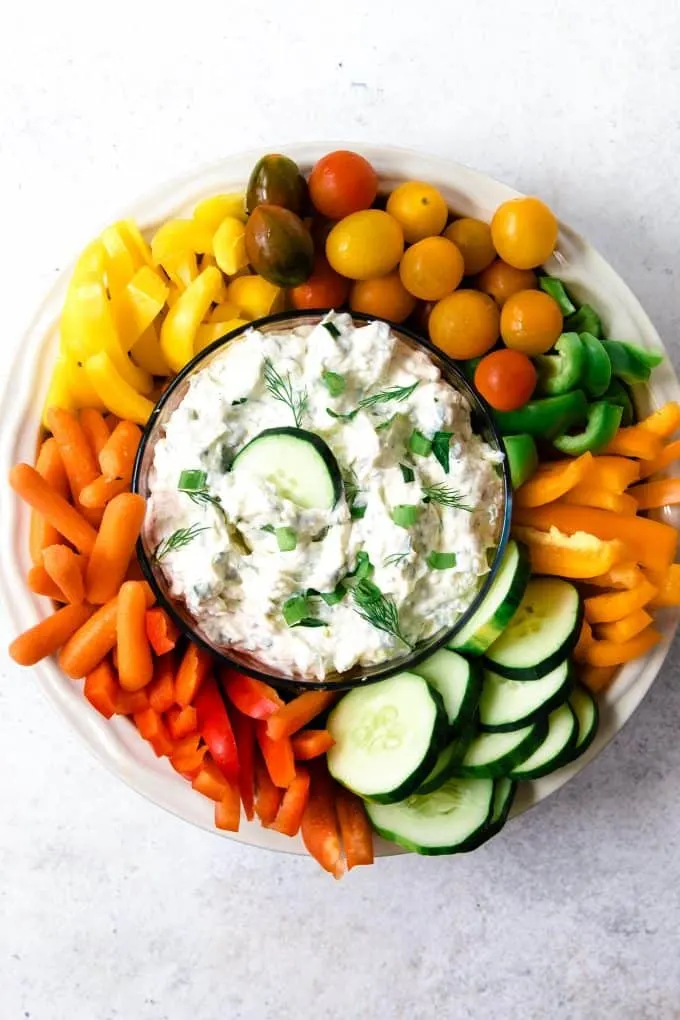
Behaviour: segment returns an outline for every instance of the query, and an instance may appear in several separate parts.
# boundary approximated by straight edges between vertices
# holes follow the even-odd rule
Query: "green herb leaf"
[[[188,528],[178,529],[159,543],[151,556],[155,562],[160,562],[169,552],[177,550],[189,544],[202,532],[209,529],[205,526],[201,526],[194,524]]]
[[[350,515],[352,519],[357,520],[362,519],[365,515],[367,509],[367,505],[352,505],[350,508]]]
[[[271,534],[275,534],[275,529],[273,525],[269,524],[267,524],[260,529],[264,532],[266,532]]]
[[[344,375],[330,371],[324,371],[322,374],[322,379],[331,396],[334,397],[340,396],[344,391],[346,387],[346,381]]]
[[[465,497],[457,490],[448,487],[443,483],[426,487],[422,487],[423,501],[427,503],[432,502],[448,507],[473,512],[473,507],[466,505],[463,501]]]
[[[247,397],[243,397],[238,399],[231,402],[231,406],[238,406],[246,403],[248,398]]]
[[[320,324],[328,331],[328,333],[335,339],[339,338],[341,334],[339,329],[335,325],[335,324],[329,321],[325,321]]]
[[[363,619],[377,629],[395,636],[408,647],[413,647],[402,633],[400,623],[398,610],[393,600],[384,594],[376,584],[368,579],[362,579],[351,591],[354,609]]]
[[[444,431],[437,431],[434,436],[432,442],[432,452],[434,456],[440,464],[445,472],[448,473],[450,465],[450,443],[453,433]]]
[[[306,596],[301,594],[296,594],[285,601],[282,607],[282,613],[286,624],[290,627],[298,625],[310,615],[310,608]]]
[[[412,526],[418,521],[419,509],[418,505],[405,504],[394,506],[391,512],[391,516],[394,523],[399,526],[404,528],[408,528]]]
[[[294,551],[297,545],[297,535],[294,529],[287,527],[280,527],[275,530],[275,534],[280,552]]]
[[[402,477],[405,483],[409,483],[415,481],[415,474],[412,468],[403,464],[399,465],[402,475]]]
[[[338,420],[351,421],[358,414],[359,408],[355,409],[347,413],[338,413],[329,408],[326,408],[326,412],[333,418]]]
[[[389,418],[379,424],[375,426],[375,431],[380,432],[384,431],[389,428],[398,417],[402,417],[398,414],[394,414]]]
[[[408,447],[410,451],[419,456],[428,456],[432,449],[432,441],[417,429],[414,429],[408,441]]]
[[[207,478],[207,472],[199,469],[192,469],[188,470],[183,470],[180,475],[177,488],[181,491],[192,491],[204,489]]]
[[[419,380],[409,386],[402,387],[394,386],[363,398],[359,402],[359,407],[364,408],[391,401],[402,401],[408,398],[419,385]]]
[[[301,428],[302,417],[307,409],[308,395],[304,390],[299,393],[293,389],[290,374],[282,377],[269,358],[264,358],[264,376],[267,389],[274,398],[287,406],[293,415],[296,427]]]
[[[432,568],[441,570],[445,569],[449,569],[456,566],[457,558],[456,553],[451,553],[431,551],[426,560],[427,564]]]
[[[408,557],[410,551],[406,551],[402,552],[396,553],[387,556],[383,561],[383,566],[395,566],[399,565],[402,561]]]

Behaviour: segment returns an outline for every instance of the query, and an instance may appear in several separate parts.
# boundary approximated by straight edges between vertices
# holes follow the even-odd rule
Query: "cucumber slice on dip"
[[[290,427],[267,429],[249,442],[236,456],[232,465],[232,472],[239,472],[270,482],[281,496],[305,509],[332,509],[340,497],[342,490],[342,477],[335,457],[325,442],[318,436],[308,431]]]

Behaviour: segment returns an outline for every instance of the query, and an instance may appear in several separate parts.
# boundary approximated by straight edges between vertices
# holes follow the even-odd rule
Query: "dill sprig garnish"
[[[410,551],[404,551],[406,552],[393,553],[384,558],[383,563],[384,566],[398,566],[402,561],[408,557]]]
[[[393,401],[401,402],[409,397],[419,384],[419,380],[409,386],[401,387],[393,386],[383,391],[361,398],[358,402],[359,406],[363,408],[373,406],[377,404]]]
[[[196,523],[187,528],[182,528],[177,530],[159,542],[154,551],[152,557],[155,562],[160,562],[169,552],[177,550],[189,544],[202,532],[209,529],[205,526],[200,526]]]
[[[412,648],[412,644],[406,639],[401,630],[398,610],[393,600],[384,594],[374,582],[368,579],[364,578],[351,588],[351,596],[354,603],[353,607],[364,620],[376,628],[397,638],[404,643],[407,647]]]
[[[465,497],[459,491],[449,487],[442,483],[421,488],[424,502],[430,502],[437,503],[443,506],[463,510],[472,513],[474,508],[464,503]]]
[[[289,372],[284,378],[277,370],[269,358],[264,358],[264,375],[266,387],[274,398],[287,406],[293,415],[296,427],[300,429],[303,414],[307,411],[308,395],[306,391],[296,392],[293,387]]]

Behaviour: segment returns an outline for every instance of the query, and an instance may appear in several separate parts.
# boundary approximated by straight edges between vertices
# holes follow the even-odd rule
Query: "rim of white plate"
[[[93,754],[110,771],[143,796],[181,818],[213,833],[251,845],[286,853],[306,854],[302,841],[285,837],[246,821],[237,835],[214,829],[212,802],[202,797],[163,760],[157,758],[125,717],[104,720],[83,697],[81,683],[73,683],[60,671],[55,660],[48,659],[34,667],[34,674],[43,693]],[[4,421],[0,440],[0,468],[5,478],[13,463],[34,458],[42,405],[58,340],[58,318],[72,264],[62,272],[38,308],[23,337],[18,341],[3,394]],[[361,153],[374,164],[384,186],[406,179],[424,179],[440,188],[454,211],[487,219],[498,204],[519,194],[505,184],[455,162],[402,148],[333,141],[285,144],[269,150],[286,152],[306,172],[323,153],[345,147]],[[557,253],[548,268],[566,282],[580,300],[591,300],[601,313],[612,335],[664,351],[659,335],[633,293],[603,257],[576,233],[561,223]],[[664,638],[646,657],[626,666],[600,701],[601,725],[593,745],[582,758],[546,778],[521,785],[512,813],[514,817],[547,797],[571,779],[603,750],[634,712],[654,680],[666,656],[680,617],[678,611],[665,611],[657,617]],[[210,194],[243,189],[252,167],[264,149],[232,155],[163,184],[121,214],[136,219],[147,235],[165,218],[186,213],[195,202]],[[49,600],[31,594],[24,583],[28,566],[28,512],[7,486],[0,486],[0,518],[5,522],[10,554],[0,575],[0,593],[9,622],[17,634],[50,613]],[[653,386],[638,395],[644,411],[680,396],[680,385],[668,358],[654,374]],[[399,855],[401,849],[377,839],[376,853],[381,856]],[[663,515],[676,524],[670,510]]]

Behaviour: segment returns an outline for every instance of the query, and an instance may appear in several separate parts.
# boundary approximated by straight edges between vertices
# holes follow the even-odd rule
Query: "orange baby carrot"
[[[104,660],[86,677],[84,687],[84,694],[87,699],[105,718],[110,719],[116,712],[116,698],[119,690],[119,686],[113,668],[108,660]]]
[[[79,412],[79,419],[81,427],[88,441],[95,458],[98,458],[100,451],[109,439],[110,433],[109,426],[100,411],[92,408],[85,408]]]
[[[48,425],[57,443],[68,478],[74,504],[78,505],[81,489],[99,475],[95,456],[80,423],[73,413],[59,408],[50,408],[47,417]]]
[[[134,422],[122,421],[115,428],[106,444],[99,453],[99,464],[103,475],[110,479],[120,478],[131,479],[134,461],[141,436],[140,428]]]
[[[11,643],[9,653],[12,659],[20,665],[29,666],[33,665],[45,657],[55,652],[67,642],[71,637],[85,622],[92,613],[92,607],[85,605],[69,605],[63,607],[22,634]]]
[[[46,572],[63,593],[67,601],[72,604],[79,604],[85,600],[83,573],[84,562],[83,558],[64,545],[52,545],[43,551],[43,560]]]
[[[145,628],[146,601],[142,582],[129,581],[122,584],[118,597],[117,624],[117,646],[119,681],[124,690],[135,691],[145,687],[153,678],[153,660]]]
[[[105,603],[116,594],[125,576],[144,519],[145,501],[139,494],[123,493],[115,497],[106,506],[101,524],[89,561],[86,574],[86,591],[88,600],[94,604]]]
[[[9,477],[10,485],[18,495],[51,524],[70,542],[81,552],[89,555],[93,550],[97,535],[93,527],[82,517],[80,513],[50,486],[32,466],[21,462],[11,469]]]
[[[41,563],[30,568],[27,575],[27,585],[30,591],[36,594],[47,597],[59,602],[63,602],[67,601],[65,595],[59,587],[48,574],[44,567]]]
[[[50,437],[42,443],[35,467],[38,472],[57,493],[67,499],[69,491],[68,481],[56,441],[54,437]],[[37,565],[42,565],[42,550],[48,546],[57,543],[61,540],[57,529],[45,520],[41,514],[33,511],[31,515],[29,545],[32,562]]]
[[[116,643],[118,600],[116,596],[95,612],[73,635],[64,645],[59,656],[59,662],[62,669],[70,678],[77,679],[88,674],[113,650]],[[146,598],[146,604],[149,608],[153,604],[154,596],[149,586],[141,582]]]
[[[99,509],[105,507],[115,496],[128,490],[130,482],[125,479],[108,479],[104,475],[100,475],[82,489],[80,495],[80,502],[83,507],[90,509]]]

